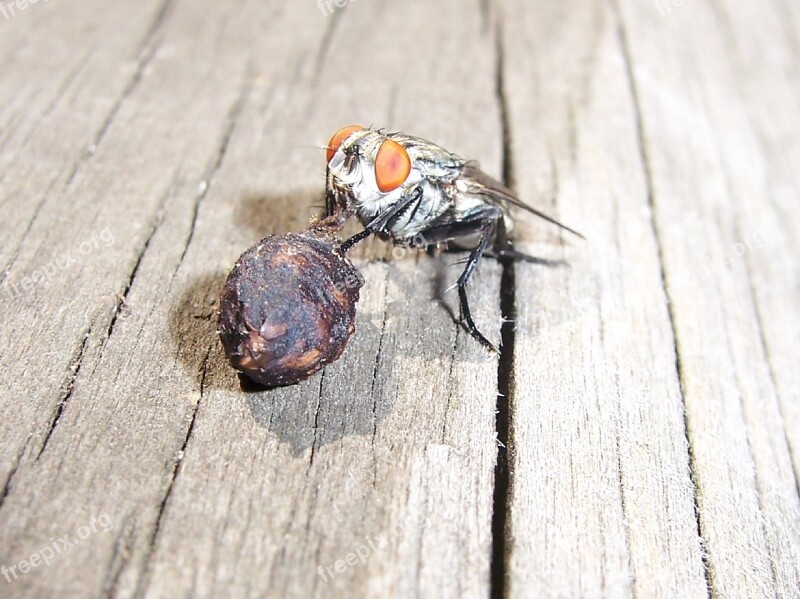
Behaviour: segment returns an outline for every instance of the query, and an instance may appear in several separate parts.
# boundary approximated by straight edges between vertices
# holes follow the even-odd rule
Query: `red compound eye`
[[[378,151],[375,162],[375,175],[378,188],[385,193],[395,190],[403,184],[409,175],[411,168],[411,162],[407,152],[403,146],[392,140],[386,140],[382,144]]]
[[[331,138],[327,146],[327,162],[330,162],[336,152],[344,141],[354,132],[365,129],[362,126],[352,125],[343,128],[336,132]]]

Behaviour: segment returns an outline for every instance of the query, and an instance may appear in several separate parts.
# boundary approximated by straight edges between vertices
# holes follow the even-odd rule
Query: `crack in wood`
[[[160,43],[151,44],[153,37],[162,27],[171,6],[175,0],[164,0],[153,22],[139,45],[137,53],[140,57],[135,70],[134,75],[124,88],[122,93],[112,106],[109,112],[103,120],[88,149],[83,152],[74,163],[59,193],[59,198],[69,188],[83,165],[89,162],[105,135],[124,101],[130,96],[141,81],[144,71],[155,55]],[[6,279],[28,237],[44,206],[50,197],[50,192],[56,184],[54,180],[50,184],[37,205],[26,228],[9,262],[0,275],[0,285]],[[66,89],[71,81],[84,68],[83,63],[72,75],[68,76],[63,89]]]
[[[516,295],[514,266],[512,261],[499,259],[502,269],[500,288],[500,305],[502,318],[500,354],[498,362],[497,382],[498,388],[496,404],[495,428],[498,445],[496,463],[494,473],[493,508],[491,524],[492,548],[490,563],[490,598],[502,599],[508,595],[508,576],[507,561],[509,549],[507,534],[511,478],[509,463],[509,451],[511,415],[510,407],[515,347]],[[502,176],[505,185],[513,189],[515,180],[508,100],[506,96],[504,75],[505,61],[502,25],[498,22],[495,31],[495,49],[496,53],[495,74],[495,91],[500,112],[502,140]]]
[[[333,12],[330,16],[330,21],[326,28],[319,46],[319,50],[316,54],[314,65],[314,82],[318,81],[321,73],[325,58],[331,45],[332,39],[341,17],[344,11],[340,9]]]
[[[112,311],[112,316],[106,331],[105,336],[101,350],[101,356],[114,331],[123,307],[132,288],[135,279],[138,273],[144,257],[153,239],[163,220],[160,210],[141,249],[138,253],[135,262],[124,287],[118,298]],[[165,198],[169,195],[169,191],[165,196]]]
[[[150,578],[152,566],[152,559],[156,546],[167,504],[171,496],[176,481],[179,475],[186,449],[195,427],[197,417],[205,389],[211,353],[215,343],[211,343],[199,368],[199,396],[192,412],[191,418],[182,444],[176,456],[172,471],[170,480],[163,498],[159,505],[156,521],[147,546],[147,553],[142,570],[137,582],[133,597],[145,597],[144,592]]]
[[[780,392],[777,384],[777,380],[765,335],[762,316],[759,307],[753,283],[753,278],[749,262],[745,262],[748,275],[747,279],[754,309],[754,313],[759,339],[759,343],[765,359],[767,369],[769,376],[770,382],[776,395],[778,412],[781,418],[783,425],[784,440],[786,444],[788,452],[788,456],[794,476],[795,490],[800,499],[800,479],[798,479],[799,466],[795,461],[794,454],[791,450],[791,443],[789,437],[787,426],[789,419],[786,417],[782,402],[780,400]]]
[[[791,465],[795,484],[795,491],[800,499],[800,483],[797,478],[798,468],[791,450],[791,444],[787,426],[789,419],[786,418],[773,365],[765,335],[764,327],[758,297],[753,282],[756,278],[748,256],[743,261],[751,306],[758,336],[758,341],[771,387],[776,399],[776,406],[781,419],[783,435],[787,450],[788,458]],[[726,168],[725,173],[725,183],[729,197],[735,197],[734,189],[731,185],[730,174]],[[733,219],[734,239],[744,239],[738,219]],[[760,509],[763,513],[761,492],[759,490],[758,495]],[[748,437],[747,442],[751,457],[755,459]],[[754,474],[758,480],[758,469],[754,467]],[[778,586],[778,578],[775,574],[774,580],[777,589]],[[728,338],[728,346],[732,347],[730,340]],[[715,143],[717,149],[719,149],[719,143]],[[765,539],[768,538],[765,527]],[[740,398],[743,404],[743,399],[740,393]],[[774,574],[774,562],[772,565]]]
[[[55,186],[56,181],[53,179],[45,190],[36,206],[30,219],[9,261],[3,269],[2,273],[0,273],[0,285],[2,285],[8,277],[19,256],[20,253],[25,244],[30,233],[40,213],[46,202],[50,192]]]
[[[764,499],[761,489],[762,485],[760,481],[759,472],[756,461],[756,456],[747,430],[745,397],[742,388],[739,372],[734,372],[736,393],[742,416],[742,425],[745,430],[744,438],[752,469],[753,481],[759,516],[758,520],[763,538],[770,556],[769,562],[771,570],[773,588],[779,588],[779,577],[776,569],[774,540],[770,536],[767,526],[767,516],[764,504]],[[756,301],[749,269],[745,263],[748,285],[750,289],[752,310],[757,313]],[[726,327],[724,333],[729,356],[734,360],[734,344]],[[723,321],[728,322],[730,318],[723,303],[720,307]],[[734,223],[734,234],[737,238],[741,238],[738,224]],[[773,379],[771,380],[773,392],[777,394]],[[765,364],[769,374],[769,364]],[[731,191],[729,187],[728,192],[730,197]],[[785,428],[781,429],[785,432]]]
[[[35,124],[20,141],[15,153],[19,155],[27,147],[30,140],[39,129],[41,124],[50,116],[80,73],[84,70],[93,54],[92,49],[83,54],[76,64],[59,84],[57,90],[47,105],[36,119]],[[9,133],[0,145],[0,151],[4,150],[7,144],[11,141],[12,135],[10,135],[18,129],[9,126],[5,129]],[[4,183],[6,171],[0,175],[0,184]]]
[[[672,304],[669,300],[666,272],[661,240],[656,222],[656,217],[652,170],[648,153],[640,100],[633,69],[633,61],[621,12],[616,0],[612,4],[616,20],[618,37],[634,111],[637,144],[646,185],[647,204],[651,213],[650,223],[655,243],[658,261],[661,286],[664,292],[675,360],[675,369],[678,380],[683,414],[684,436],[687,449],[688,464],[693,498],[693,510],[697,533],[701,549],[702,563],[708,598],[716,596],[713,567],[708,558],[699,502],[701,490],[696,471],[696,458],[690,432],[691,428],[686,402],[685,380],[682,361],[678,345],[675,315]]]
[[[84,333],[82,342],[80,347],[75,354],[69,366],[67,379],[63,385],[61,394],[47,432],[34,462],[38,462],[47,447],[52,436],[60,420],[66,405],[72,396],[76,381],[79,375],[92,330],[92,325]]]
[[[384,265],[384,271],[386,275],[385,282],[383,305],[384,307],[383,311],[381,329],[378,346],[373,367],[371,387],[373,423],[372,440],[374,468],[373,471],[373,489],[375,488],[377,475],[377,462],[375,457],[374,446],[377,433],[377,413],[376,384],[385,334],[388,314],[389,276],[389,268]]]
[[[459,326],[456,326],[450,353],[450,366],[447,379],[448,383],[448,388],[447,403],[445,407],[442,424],[441,439],[441,444],[446,444],[447,417],[451,406],[451,401],[453,389],[453,377],[456,361],[456,355],[458,344],[459,335],[462,328],[459,322]]]
[[[160,40],[154,41],[156,34],[160,31],[175,0],[164,0],[160,6],[152,23],[145,34],[137,52],[139,56],[133,76],[124,89],[120,96],[112,107],[97,134],[93,145],[97,147],[103,140],[111,124],[122,105],[131,95],[141,81],[145,71],[155,56],[160,45]]]
[[[308,475],[309,472],[314,463],[315,455],[318,442],[318,426],[319,416],[321,409],[321,404],[323,392],[323,385],[325,373],[324,368],[320,374],[320,381],[318,393],[317,404],[314,417],[313,428],[313,440],[312,442],[309,460],[309,465],[306,474]]]
[[[227,115],[220,143],[208,169],[203,176],[202,183],[203,187],[194,202],[190,230],[177,266],[176,267],[169,285],[168,292],[171,288],[178,271],[183,262],[194,237],[198,217],[201,205],[207,196],[213,181],[220,169],[229,148],[230,142],[241,114],[252,89],[252,67],[248,66],[245,70],[239,92]]]
[[[1,509],[13,486],[13,480],[19,468],[28,445],[30,438],[30,436],[17,455],[12,467],[9,472],[3,487],[2,493],[0,493],[0,509]]]
[[[40,122],[46,120],[55,109],[59,102],[66,94],[69,89],[77,78],[80,73],[85,69],[93,55],[93,50],[88,50],[83,55],[76,65],[64,79],[59,86],[58,90],[46,108],[42,112]],[[21,149],[25,147],[28,141],[36,129],[34,127],[21,143]]]
[[[117,596],[119,580],[130,559],[131,550],[135,527],[129,515],[124,521],[120,533],[115,540],[113,551],[106,569],[107,573],[103,585],[103,593],[105,597],[109,598]]]
[[[491,8],[491,0],[478,0],[478,7],[481,23],[481,30],[485,33],[490,33],[492,12]]]
[[[617,427],[615,431],[616,465],[617,467],[617,479],[619,487],[620,498],[623,521],[623,528],[625,543],[625,547],[629,557],[631,554],[631,539],[628,515],[628,506],[626,494],[626,486],[624,482],[620,441],[619,419],[616,419]],[[632,596],[635,597],[639,596],[636,591],[636,578],[632,563],[628,567],[631,572],[630,584]],[[603,577],[606,572],[603,571]],[[601,326],[601,330],[605,327]],[[601,344],[606,345],[602,341]]]
[[[145,71],[157,53],[161,40],[154,41],[156,34],[160,31],[175,0],[164,0],[156,14],[155,18],[145,34],[139,46],[137,63],[132,77],[112,106],[97,132],[91,145],[91,149],[84,153],[81,159],[76,162],[61,191],[68,189],[82,166],[89,161],[109,130],[112,123],[125,101],[131,96],[142,80]]]

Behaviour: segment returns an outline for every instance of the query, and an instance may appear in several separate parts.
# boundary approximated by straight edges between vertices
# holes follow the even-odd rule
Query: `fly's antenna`
[[[331,149],[333,149],[326,145],[297,145],[296,147],[307,149],[311,149],[320,150],[326,151]]]

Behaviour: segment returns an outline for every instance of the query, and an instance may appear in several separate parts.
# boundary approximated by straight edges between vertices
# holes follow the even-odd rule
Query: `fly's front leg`
[[[334,215],[336,211],[337,203],[335,199],[333,188],[331,182],[330,167],[326,167],[326,190],[325,194],[326,206],[326,217],[330,217]]]
[[[389,229],[404,213],[407,210],[413,206],[415,202],[418,204],[422,201],[422,189],[418,186],[414,191],[406,196],[401,197],[393,206],[377,216],[360,232],[344,241],[340,246],[340,250],[343,254],[359,242],[373,234],[383,232]]]
[[[326,189],[325,196],[326,218],[335,217],[337,223],[343,225],[348,216],[347,203],[347,199],[344,192],[338,190],[332,182],[332,177],[328,166],[326,173]]]

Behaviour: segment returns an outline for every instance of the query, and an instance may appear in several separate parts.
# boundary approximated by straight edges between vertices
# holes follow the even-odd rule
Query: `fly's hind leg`
[[[515,250],[512,242],[507,233],[504,219],[498,219],[497,231],[492,249],[485,252],[486,256],[496,259],[499,261],[524,262],[542,265],[551,267],[558,266],[564,266],[568,263],[563,260],[551,260],[537,257]]]
[[[478,244],[470,253],[464,269],[459,277],[456,286],[458,290],[459,302],[460,322],[471,336],[487,349],[496,353],[497,349],[478,329],[473,320],[466,291],[466,287],[478,263],[489,245],[495,238],[498,228],[498,223],[502,223],[502,212],[494,206],[478,212],[467,219],[437,226],[424,232],[425,240],[430,243],[440,241],[452,240],[467,236],[479,234],[480,238]]]
[[[557,266],[566,266],[568,263],[564,260],[550,260],[533,256],[517,251],[512,248],[496,249],[488,251],[484,254],[488,257],[494,258],[500,261],[524,262],[552,267]]]
[[[482,234],[478,246],[472,250],[468,259],[464,270],[458,280],[457,284],[459,299],[460,314],[462,323],[471,336],[488,349],[496,353],[498,352],[497,348],[478,330],[473,320],[470,309],[466,290],[466,286],[478,263],[494,235],[496,227],[497,220],[486,219],[481,230]]]

